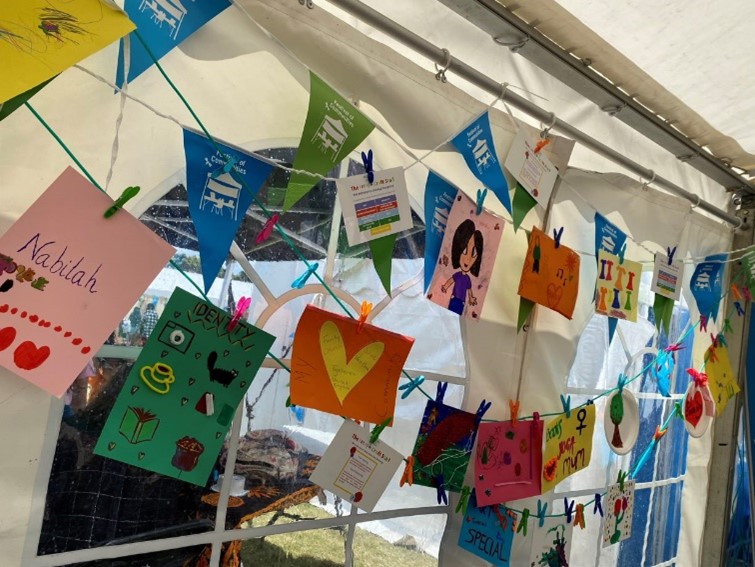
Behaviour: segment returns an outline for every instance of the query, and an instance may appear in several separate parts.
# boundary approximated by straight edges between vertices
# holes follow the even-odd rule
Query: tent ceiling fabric
[[[755,45],[748,23],[755,17],[755,5],[744,0],[696,5],[691,10],[689,3],[678,0],[666,0],[649,3],[636,0],[619,0],[608,2],[593,0],[544,0],[521,3],[514,0],[498,0],[498,2],[575,56],[592,61],[590,66],[655,113],[670,121],[677,129],[719,158],[730,160],[733,165],[755,174],[755,135],[741,118],[755,99],[755,83],[744,76]]]

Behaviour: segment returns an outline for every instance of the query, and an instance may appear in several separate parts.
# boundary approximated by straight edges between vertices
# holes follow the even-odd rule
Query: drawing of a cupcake
[[[196,467],[199,457],[204,452],[204,447],[199,441],[194,438],[186,436],[176,442],[176,451],[172,459],[171,464],[180,470],[187,472],[191,471]]]

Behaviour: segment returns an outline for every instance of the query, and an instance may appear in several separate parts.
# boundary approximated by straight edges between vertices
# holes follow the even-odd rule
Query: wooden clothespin
[[[585,529],[584,506],[583,504],[579,503],[576,507],[575,517],[573,525],[578,526],[583,530]]]

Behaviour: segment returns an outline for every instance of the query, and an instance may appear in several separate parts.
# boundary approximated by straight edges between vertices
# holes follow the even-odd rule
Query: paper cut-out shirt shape
[[[616,255],[600,250],[598,254],[598,265],[596,291],[596,312],[617,319],[623,319],[636,322],[638,313],[639,291],[642,268],[640,263],[625,259],[623,261]]]
[[[480,215],[476,215],[476,203],[459,191],[447,221],[445,231],[432,280],[427,295],[428,299],[441,306],[462,316],[479,320],[490,283],[495,260],[505,224],[503,219],[483,210]]]
[[[176,289],[166,305],[156,327],[131,370],[103,429],[95,449],[96,454],[201,486],[207,483],[237,408],[247,391],[274,340],[273,336],[241,320],[228,332],[231,315],[181,289]]]
[[[520,421],[514,426],[511,421],[482,423],[479,428],[475,456],[475,486],[479,505],[484,506],[535,496],[541,493],[542,448],[543,420]]]
[[[560,482],[569,476],[587,467],[590,463],[596,412],[594,403],[572,410],[569,418],[563,413],[545,425],[545,448],[543,456],[542,483],[543,493],[550,491]]]
[[[622,488],[619,483],[609,486],[604,502],[603,548],[618,543],[631,537],[635,486],[635,480],[625,480]]]
[[[155,235],[125,210],[105,219],[103,214],[114,202],[73,169],[68,167],[0,239],[0,364],[27,380],[56,396],[61,396],[171,257],[174,249]]]
[[[513,542],[519,518],[516,513],[501,505],[479,507],[479,502],[476,498],[476,492],[472,491],[465,511],[458,542],[460,547],[496,566],[509,566]]]
[[[297,405],[378,424],[393,416],[399,376],[415,339],[365,324],[359,330],[359,321],[308,305],[301,317],[294,336],[291,367],[291,403]]]
[[[576,252],[562,244],[556,248],[556,241],[537,228],[533,228],[529,240],[529,245],[522,272],[518,292],[521,297],[549,308],[571,319],[575,308],[579,286],[580,257]]]

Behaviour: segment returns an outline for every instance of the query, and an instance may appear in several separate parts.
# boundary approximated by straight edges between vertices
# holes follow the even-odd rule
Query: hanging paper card
[[[534,567],[569,567],[569,559],[572,539],[573,525],[567,521],[565,516],[549,517],[544,519],[543,527],[539,526],[539,522],[532,522],[532,541],[529,566]]]
[[[363,510],[368,512],[372,511],[403,461],[402,455],[380,440],[373,444],[369,443],[370,432],[346,419],[311,475],[310,480]]]
[[[685,423],[685,427],[691,436],[697,438],[702,437],[707,430],[712,420],[715,415],[716,409],[712,394],[708,384],[698,384],[694,381],[691,381],[684,396],[682,404],[682,411]]]
[[[458,544],[462,548],[496,566],[510,566],[510,557],[518,519],[517,514],[501,505],[478,507],[479,503],[476,499],[476,492],[472,490],[465,512],[465,517],[461,527]]]
[[[483,210],[480,215],[476,215],[476,204],[466,195],[459,193],[449,215],[441,249],[427,296],[431,301],[460,315],[479,320],[489,285],[498,248],[505,223],[503,219]]]
[[[603,548],[625,540],[631,538],[635,484],[635,480],[624,480],[623,489],[619,483],[609,486],[604,506]]]
[[[678,302],[681,294],[681,278],[683,271],[683,260],[674,260],[669,264],[667,255],[657,253],[655,257],[653,277],[651,281],[651,291]]]
[[[177,0],[125,0],[124,8],[137,27],[156,59],[160,59],[196,31],[232,4],[227,0],[205,0],[188,2]],[[124,83],[124,59],[130,52],[129,73],[128,80],[132,81],[153,65],[154,61],[142,44],[137,38],[132,38],[128,53],[124,51],[124,42],[120,41],[120,47],[116,77],[116,84],[121,88]]]
[[[529,240],[529,245],[519,284],[518,293],[521,297],[547,307],[571,319],[576,303],[579,285],[580,258],[577,253],[562,244],[557,247],[555,241],[538,228],[533,228]]]
[[[299,147],[292,168],[318,174],[324,174],[345,158],[370,134],[374,126],[362,113],[314,73],[310,72],[310,96],[308,112]],[[293,172],[286,190],[283,210],[287,211],[316,185],[319,179],[310,175]]]
[[[536,153],[534,143],[527,139],[527,135],[525,129],[520,129],[511,145],[505,161],[504,166],[516,179],[537,201],[543,208],[547,207],[559,172],[542,152]]]
[[[531,421],[518,421],[515,426],[511,421],[488,423],[482,423],[479,427],[475,461],[475,485],[479,506],[485,506],[535,496],[541,493],[542,450],[543,420]]]
[[[67,168],[47,190],[0,239],[0,364],[55,396],[61,396],[94,354],[133,306],[139,296],[165,265],[175,250],[151,232],[130,214],[122,211],[107,219],[103,215],[114,202],[71,168]]]
[[[638,310],[640,280],[642,268],[640,263],[624,259],[623,263],[619,257],[600,249],[598,257],[596,312],[617,319],[623,319],[636,322]]]
[[[412,228],[412,216],[403,168],[399,167],[374,173],[374,182],[370,184],[366,174],[336,180],[339,201],[343,211],[343,218],[349,245],[354,246],[391,234],[395,234]]]
[[[569,476],[587,467],[591,458],[593,433],[596,413],[594,404],[590,404],[571,411],[570,418],[563,414],[548,423],[545,428],[545,448],[543,456],[543,474],[542,487],[543,493],[550,491],[560,482]]]
[[[491,189],[510,214],[512,210],[509,192],[509,186],[499,161],[493,139],[488,112],[486,111],[454,137],[451,142],[462,155],[473,174],[487,187]]]
[[[639,432],[639,407],[635,397],[628,389],[621,392],[616,391],[608,397],[604,414],[604,430],[608,444],[613,452],[622,455],[629,453],[635,445]]]
[[[429,399],[427,403],[413,451],[414,459],[414,482],[419,485],[437,487],[437,479],[442,477],[446,491],[461,492],[479,421],[476,415]]]
[[[715,347],[711,346],[706,352],[705,356],[706,360],[705,371],[708,377],[708,384],[712,393],[715,402],[717,415],[721,416],[727,405],[729,400],[733,398],[740,390],[736,377],[732,369],[727,348],[722,346]]]
[[[189,209],[198,239],[205,292],[209,290],[228,255],[233,238],[256,194],[271,172],[273,166],[243,152],[218,143],[222,153],[204,137],[184,129],[184,146],[186,157],[187,190]]]
[[[62,0],[3,0],[0,4],[0,78],[0,104],[5,102],[49,80],[59,73],[98,51],[134,29],[134,25],[120,9],[100,0],[78,0],[74,2]]]
[[[722,292],[722,284],[724,265],[721,261],[726,259],[726,255],[710,256],[703,262],[696,266],[690,281],[690,290],[696,302],[700,315],[706,318],[715,320],[717,318]]]
[[[399,376],[415,339],[365,324],[359,329],[359,321],[308,305],[300,319],[294,338],[291,368],[291,404],[302,406],[378,424],[393,416]]]
[[[424,290],[428,289],[435,270],[447,224],[450,212],[459,190],[432,171],[429,172],[425,188],[424,206],[426,231],[425,236],[424,279]]]
[[[242,320],[229,332],[228,325],[232,317],[211,304],[177,288],[166,305],[162,315],[131,370],[110,414],[95,448],[96,454],[201,486],[207,483],[237,408],[248,389],[274,340],[272,336]]]

